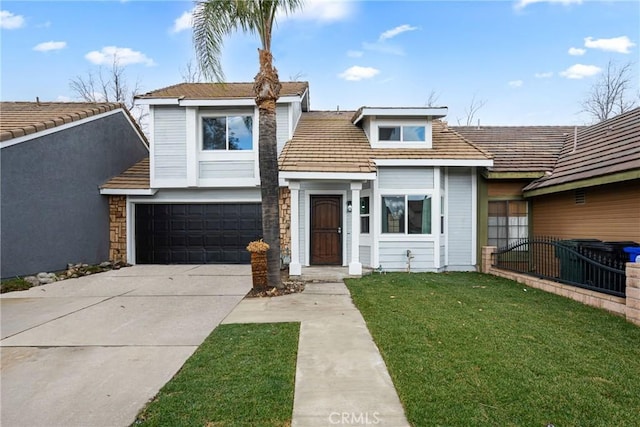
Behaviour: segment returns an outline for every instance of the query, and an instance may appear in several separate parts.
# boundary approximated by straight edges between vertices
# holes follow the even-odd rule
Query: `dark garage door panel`
[[[259,238],[262,234],[261,227],[261,209],[258,203],[242,203],[240,204],[137,204],[135,209],[136,239],[136,262],[142,264],[192,264],[215,263],[250,263],[250,254],[245,250],[248,243]]]

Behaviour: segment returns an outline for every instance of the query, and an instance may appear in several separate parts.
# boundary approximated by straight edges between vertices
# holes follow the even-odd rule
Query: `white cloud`
[[[50,41],[48,42],[44,42],[37,45],[33,48],[33,50],[42,52],[46,52],[55,50],[59,50],[64,49],[67,45],[67,43],[63,41],[55,42],[57,41]]]
[[[581,56],[585,54],[586,52],[586,50],[581,48],[570,47],[568,51],[568,54],[574,56]]]
[[[345,80],[350,81],[357,81],[372,78],[381,72],[377,69],[370,67],[352,66],[339,75],[339,77]]]
[[[536,78],[542,79],[543,78],[550,78],[553,76],[553,72],[543,72],[541,73],[535,73],[534,76]]]
[[[379,41],[382,41],[390,39],[402,33],[410,31],[414,31],[418,29],[418,27],[416,27],[406,24],[404,24],[383,32],[379,37]]]
[[[516,0],[514,7],[517,10],[521,10],[529,5],[539,3],[561,4],[566,6],[572,4],[581,4],[584,0]]]
[[[362,45],[363,49],[367,50],[396,55],[405,55],[404,51],[401,47],[381,42],[372,43],[364,42]]]
[[[175,19],[174,23],[170,31],[172,33],[178,33],[192,28],[192,18],[194,10],[193,8],[192,10],[186,11],[179,17]]]
[[[581,79],[585,77],[589,77],[598,74],[602,69],[593,65],[576,64],[559,73],[560,75],[566,78],[571,79]]]
[[[64,95],[61,95],[56,98],[57,103],[58,102],[69,102],[73,101],[73,99],[69,97]]]
[[[321,23],[328,23],[342,21],[353,15],[355,11],[356,2],[348,0],[308,0],[304,2],[303,7],[290,15],[279,14],[277,17],[277,22],[283,22],[287,20],[292,20],[315,21]]]
[[[508,86],[512,88],[517,88],[522,87],[524,82],[521,80],[514,80],[508,82]]]
[[[630,53],[630,48],[636,45],[626,36],[617,37],[606,39],[594,39],[591,37],[587,37],[584,39],[585,47],[590,48],[626,54]]]
[[[353,58],[359,58],[363,56],[364,52],[355,50],[348,50],[347,52],[347,56]]]
[[[6,10],[2,10],[0,13],[0,29],[17,29],[23,27],[25,24],[25,18],[21,15],[16,15]]]
[[[113,46],[107,46],[98,51],[92,51],[86,54],[85,58],[89,61],[97,65],[112,65],[116,58],[119,65],[139,64],[143,64],[147,66],[152,66],[156,65],[154,61],[141,52],[132,50],[131,48],[124,48]]]

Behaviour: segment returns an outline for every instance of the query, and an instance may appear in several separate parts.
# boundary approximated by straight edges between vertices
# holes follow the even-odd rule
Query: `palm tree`
[[[193,37],[197,57],[204,72],[219,82],[224,81],[220,58],[224,37],[238,30],[248,33],[257,34],[260,38],[261,46],[258,50],[259,58],[259,71],[254,80],[255,100],[259,110],[259,162],[262,204],[262,218],[263,238],[270,246],[267,256],[268,262],[268,278],[269,286],[282,287],[280,275],[279,179],[277,157],[276,120],[276,104],[281,87],[277,71],[273,65],[273,59],[271,51],[271,40],[277,12],[290,13],[301,7],[302,0],[207,0],[197,3],[193,16]]]

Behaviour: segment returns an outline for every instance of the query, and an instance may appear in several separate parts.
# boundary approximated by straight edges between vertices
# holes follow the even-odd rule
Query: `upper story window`
[[[425,142],[425,126],[406,125],[404,126],[378,126],[378,142]]]
[[[213,117],[202,117],[202,150],[227,150],[231,151],[242,150],[253,150],[253,116],[217,116]]]

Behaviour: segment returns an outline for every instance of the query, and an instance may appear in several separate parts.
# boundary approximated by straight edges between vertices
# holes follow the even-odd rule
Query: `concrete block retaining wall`
[[[498,269],[492,266],[492,254],[498,250],[495,246],[484,246],[482,250],[482,256],[481,271],[485,273],[503,277],[526,285],[530,287],[539,289],[576,300],[584,304],[604,309],[615,314],[625,317],[629,321],[640,326],[640,263],[626,263],[626,298],[617,297],[581,288],[563,284],[510,271]]]

